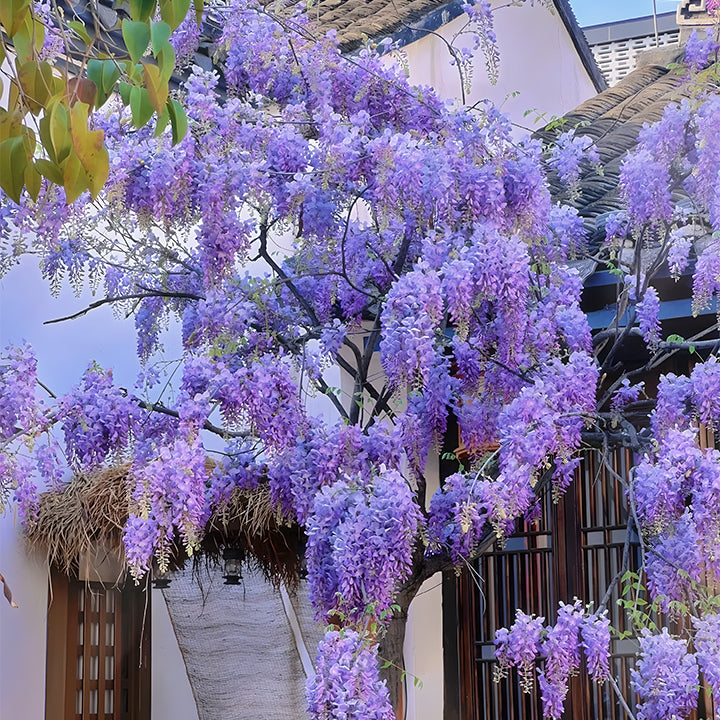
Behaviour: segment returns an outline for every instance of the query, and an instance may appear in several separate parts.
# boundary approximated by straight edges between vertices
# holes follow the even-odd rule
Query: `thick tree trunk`
[[[405,669],[403,649],[406,629],[408,608],[417,591],[416,586],[411,589],[403,589],[399,594],[395,603],[400,606],[400,610],[395,613],[379,646],[380,663],[391,663],[388,667],[382,670],[382,674],[387,683],[393,708],[397,719],[404,720],[407,702]]]

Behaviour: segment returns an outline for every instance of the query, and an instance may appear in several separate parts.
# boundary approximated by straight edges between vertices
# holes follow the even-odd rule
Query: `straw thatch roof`
[[[129,487],[127,481],[128,465],[122,465],[88,475],[78,476],[61,489],[42,493],[39,498],[39,509],[37,519],[26,526],[25,535],[27,542],[31,548],[46,554],[48,562],[67,574],[76,573],[79,557],[93,552],[101,544],[111,552],[122,548],[122,529],[129,514]]]
[[[33,548],[46,554],[48,562],[69,575],[78,573],[80,558],[94,555],[99,548],[119,557],[126,570],[122,537],[122,530],[133,507],[131,495],[133,484],[129,474],[129,465],[120,465],[75,477],[65,486],[40,494],[38,518],[26,527],[26,542]],[[273,508],[267,487],[262,485],[252,490],[236,490],[228,503],[216,510],[208,522],[199,552],[192,557],[194,561],[220,562],[224,546],[241,549],[246,557],[245,563],[259,570],[267,578],[276,583],[282,581],[294,585],[299,575],[303,538],[297,525],[290,523]],[[182,567],[189,559],[179,540],[170,562],[173,568]]]

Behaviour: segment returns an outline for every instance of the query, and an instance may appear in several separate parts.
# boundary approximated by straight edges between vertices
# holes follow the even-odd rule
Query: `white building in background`
[[[239,668],[229,667],[222,653],[228,642],[237,649],[247,636],[246,661],[259,675],[287,677],[287,683],[300,683],[310,670],[302,646],[313,652],[312,637],[303,637],[303,609],[293,608],[267,590],[268,601],[249,602],[257,593],[228,595],[228,605],[216,607],[214,621],[220,620],[219,636],[203,630],[209,615],[200,599],[178,593],[176,585],[171,592],[153,591],[150,616],[143,619],[152,628],[150,691],[152,720],[275,720],[283,715],[302,718],[301,696],[281,698],[268,686],[239,681]],[[515,8],[496,0],[495,30],[500,51],[499,81],[492,85],[485,74],[485,57],[477,50],[473,77],[465,99],[470,105],[487,97],[502,108],[518,126],[536,127],[582,103],[605,85],[567,1],[553,0],[552,12],[538,3]],[[54,300],[36,268],[26,260],[0,281],[0,347],[28,340],[37,350],[41,380],[61,394],[69,389],[92,360],[115,370],[115,378],[131,386],[137,368],[133,324],[112,318],[109,308],[100,309],[76,320],[58,325],[43,325],[44,321],[84,308],[90,299],[66,293]],[[88,670],[78,668],[77,706],[50,707],[47,669],[57,662],[73,663],[55,654],[48,631],[49,571],[42,559],[27,552],[14,513],[0,517],[0,569],[7,579],[20,607],[14,610],[0,598],[0,719],[44,720],[93,717],[93,702],[82,699]],[[461,1],[423,0],[340,0],[329,4],[321,0],[312,7],[323,29],[335,27],[346,51],[352,52],[362,35],[377,40],[389,35],[401,43],[406,54],[411,82],[433,86],[443,97],[459,99],[462,93],[456,68],[452,67],[445,42],[472,43],[472,37],[460,34],[465,23]],[[439,576],[429,581],[411,606],[405,649],[407,670],[422,681],[422,687],[409,684],[407,717],[411,720],[435,720],[452,716],[453,708],[445,703],[442,595]],[[222,666],[228,677],[225,687],[214,693],[226,706],[210,710],[201,695],[208,682],[196,669]],[[288,637],[288,651],[281,659],[258,655],[248,639],[252,636],[260,643],[270,644],[270,635]],[[183,609],[184,623],[195,629],[192,646],[186,642],[182,655],[173,624],[172,604]],[[119,693],[111,717],[139,720],[131,713],[122,711]],[[114,602],[108,598],[101,612],[106,623]],[[190,655],[202,658],[187,678]],[[246,628],[267,626],[267,635]],[[105,676],[95,667],[89,674]],[[259,715],[257,707],[266,707],[266,714]],[[95,691],[111,687],[96,684]]]
[[[609,86],[613,86],[636,68],[637,56],[646,50],[658,47],[664,47],[678,43],[680,34],[676,12],[659,14],[656,18],[650,16],[584,27],[583,31],[597,63]]]

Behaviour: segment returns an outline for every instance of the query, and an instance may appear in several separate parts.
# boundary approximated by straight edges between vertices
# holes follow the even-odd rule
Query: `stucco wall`
[[[475,51],[475,68],[465,104],[472,105],[487,98],[503,110],[515,123],[533,129],[547,123],[553,115],[561,115],[597,93],[576,51],[569,34],[557,13],[552,13],[540,3],[525,3],[520,7],[507,6],[506,2],[495,1],[494,26],[500,52],[499,78],[495,85],[490,83],[485,67],[485,59],[481,50]],[[443,39],[431,34],[405,48],[411,83],[433,86],[445,99],[461,99],[461,86],[457,68],[451,65],[445,40],[459,47],[473,48],[473,39],[469,34],[460,34],[468,21],[463,14],[436,31]]]
[[[47,591],[48,582],[46,569],[42,559],[27,553],[16,531],[16,517],[11,509],[4,516],[0,516],[0,569],[11,588],[18,608],[12,608],[0,595],[0,719],[40,720],[44,719],[45,691],[45,666]]]

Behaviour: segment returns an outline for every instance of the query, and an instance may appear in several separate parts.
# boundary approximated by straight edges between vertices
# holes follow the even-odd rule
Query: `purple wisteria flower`
[[[698,667],[694,655],[688,653],[686,641],[671,637],[666,627],[659,635],[652,635],[646,628],[639,639],[641,652],[636,669],[631,671],[633,687],[639,698],[637,720],[665,720],[672,717],[686,718],[696,706],[698,690]]]
[[[624,378],[619,386],[612,396],[611,401],[611,407],[614,412],[619,412],[629,404],[637,401],[644,387],[644,382],[631,384],[629,378]]]
[[[493,508],[493,500],[488,481],[479,479],[471,479],[457,472],[446,479],[442,487],[433,496],[430,506],[430,520],[428,526],[428,547],[427,551],[429,555],[448,552],[454,563],[458,564],[476,550],[484,536],[487,521]]]
[[[541,647],[542,654],[545,658],[544,672],[538,672],[542,698],[544,717],[559,720],[562,714],[570,676],[577,674],[581,659],[580,629],[583,623],[583,612],[580,601],[576,600],[572,606],[560,602],[556,624],[548,629]]]
[[[599,163],[599,154],[591,138],[585,135],[576,135],[573,129],[561,134],[553,145],[549,161],[550,166],[557,172],[560,179],[565,185],[571,186],[577,183],[580,178],[581,163]]]
[[[705,38],[701,37],[697,30],[693,30],[685,45],[685,61],[691,69],[696,71],[704,68],[720,47],[719,43],[715,41],[713,28],[708,28],[705,32]]]
[[[314,720],[394,720],[395,716],[390,703],[388,689],[384,681],[380,680],[378,669],[377,646],[375,640],[352,629],[329,631],[318,646],[315,677],[308,680],[306,691],[309,713]]]
[[[38,418],[38,411],[35,391],[37,364],[32,348],[28,344],[21,346],[11,346],[6,348],[0,360],[0,416],[0,441],[9,439],[19,432],[30,430]]]
[[[335,609],[352,620],[360,620],[369,612],[377,616],[390,609],[396,588],[409,574],[415,543],[422,519],[419,509],[412,496],[407,483],[397,471],[384,469],[374,478],[360,477],[341,479],[322,489],[316,495],[313,511],[307,522],[308,545],[306,553],[311,600],[319,620],[325,618]]]
[[[716,614],[712,615],[708,614],[701,618],[692,617],[692,621],[695,629],[694,643],[697,660],[705,679],[712,689],[713,699],[716,709],[720,706],[720,615]]]
[[[584,618],[581,627],[582,644],[588,667],[592,679],[597,682],[604,682],[609,674],[610,646],[611,637],[610,630],[610,622],[606,610],[601,613],[594,613]]]
[[[536,659],[540,654],[544,617],[534,617],[518,611],[516,615],[516,620],[510,629],[502,628],[496,631],[494,641],[496,658],[498,662],[497,670],[499,677],[504,677],[510,667],[517,667],[519,671],[523,690],[528,693],[532,689],[535,664]]]
[[[651,351],[656,350],[660,342],[660,321],[659,317],[660,307],[660,302],[658,294],[654,287],[649,286],[645,291],[642,301],[637,304],[636,307],[640,330],[646,343]]]
[[[661,533],[652,543],[651,549],[646,558],[647,585],[652,597],[658,600],[663,612],[672,612],[671,601],[687,603],[694,599],[693,584],[700,582],[703,569],[703,562],[698,534],[692,515],[687,509],[678,521]]]

